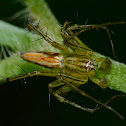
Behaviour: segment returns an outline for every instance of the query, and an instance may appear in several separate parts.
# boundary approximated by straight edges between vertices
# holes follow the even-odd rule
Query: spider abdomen
[[[64,58],[61,54],[53,52],[24,52],[26,53],[22,53],[21,56],[24,60],[37,64],[45,67],[51,68],[54,69],[52,68],[59,69],[63,67],[63,60]]]

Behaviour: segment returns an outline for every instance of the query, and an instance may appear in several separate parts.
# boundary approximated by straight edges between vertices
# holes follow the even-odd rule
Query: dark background
[[[49,83],[55,80],[55,78],[43,77],[35,77],[29,78],[15,81],[15,82],[5,84],[0,86],[0,125],[3,126],[9,125],[18,126],[30,126],[53,125],[57,126],[72,125],[79,125],[77,126],[86,125],[108,125],[112,124],[114,125],[118,124],[123,125],[126,121],[122,121],[115,115],[110,111],[104,108],[92,114],[75,108],[66,104],[61,103],[58,101],[51,94],[51,104],[49,108],[48,91],[48,83]],[[72,25],[73,23],[81,24],[85,24],[86,20],[88,20],[88,24],[97,24],[109,22],[122,21],[126,21],[126,9],[124,0],[117,1],[113,0],[88,0],[79,0],[75,1],[71,0],[62,0],[64,1],[56,0],[47,0],[47,2],[60,23],[61,25],[66,21],[70,21]],[[94,30],[83,34],[80,37],[85,43],[87,45],[94,50],[101,53],[114,59],[112,53],[110,44],[105,31],[101,30],[98,31]],[[0,6],[0,19],[11,23],[20,27],[25,27],[24,25],[25,19],[19,18],[10,22],[9,17],[11,16],[21,9],[25,7],[25,6],[13,0],[7,0],[5,1],[1,1]],[[126,25],[117,25],[108,27],[115,33],[112,36],[116,54],[120,62],[126,63],[126,54],[125,56],[126,40],[125,33]],[[86,85],[82,85],[80,88],[84,90],[91,95],[103,102],[107,101],[111,96],[122,93],[115,91],[108,88],[104,90],[100,88],[93,83],[89,81]],[[126,112],[125,108],[126,104],[126,97],[121,98],[121,97],[110,103],[110,107],[111,106],[124,116],[126,120]],[[80,104],[93,108],[97,105],[87,99],[82,97],[74,92],[68,93],[68,97],[76,101]]]

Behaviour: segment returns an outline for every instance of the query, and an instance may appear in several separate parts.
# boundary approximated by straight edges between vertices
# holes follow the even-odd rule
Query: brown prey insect
[[[26,52],[21,54],[21,58],[29,62],[31,62],[54,70],[50,71],[44,70],[35,71],[22,75],[12,78],[7,79],[8,81],[12,81],[23,78],[35,76],[35,75],[42,76],[49,76],[56,77],[57,79],[48,85],[49,89],[49,93],[50,92],[61,102],[67,103],[73,106],[78,108],[92,113],[93,112],[101,108],[102,106],[110,110],[116,114],[119,118],[123,119],[123,116],[121,115],[115,110],[111,107],[106,104],[109,102],[103,103],[97,100],[78,88],[79,86],[88,82],[88,78],[89,78],[95,83],[102,88],[106,88],[108,82],[106,78],[97,78],[93,76],[97,73],[98,66],[97,62],[101,62],[100,70],[105,71],[110,70],[112,65],[111,61],[107,58],[102,58],[92,59],[93,55],[93,51],[83,44],[81,42],[77,37],[81,33],[91,29],[95,29],[98,28],[106,30],[107,33],[112,46],[113,54],[115,57],[114,50],[111,38],[109,31],[107,27],[109,25],[118,24],[122,24],[126,23],[126,22],[122,22],[108,23],[96,25],[78,25],[76,24],[71,26],[70,27],[68,22],[65,22],[62,28],[61,29],[61,35],[64,40],[63,43],[67,46],[63,46],[54,41],[46,35],[37,29],[34,25],[27,21],[27,26],[38,34],[54,47],[60,50],[63,54],[58,53],[54,52]],[[62,96],[63,95],[60,95],[70,91],[73,90],[90,99],[100,105],[102,105],[93,109],[84,107],[69,100]],[[55,87],[60,87],[56,90],[54,90]],[[69,51],[68,47],[73,51]],[[114,97],[111,98],[114,99]]]

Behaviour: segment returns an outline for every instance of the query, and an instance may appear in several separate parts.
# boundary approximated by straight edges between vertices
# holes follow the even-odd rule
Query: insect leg
[[[65,54],[68,54],[69,52],[69,50],[65,47],[54,41],[49,37],[37,29],[34,25],[27,21],[28,22],[26,22],[28,27],[34,31],[47,41],[49,43],[53,46],[61,51]]]

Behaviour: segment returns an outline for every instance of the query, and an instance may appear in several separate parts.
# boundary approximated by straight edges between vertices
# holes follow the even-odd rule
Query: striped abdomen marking
[[[64,59],[62,55],[58,53],[52,52],[25,52],[27,53],[22,53],[21,56],[24,60],[37,64],[45,67],[52,68],[58,68],[56,69],[63,67],[63,59]]]

